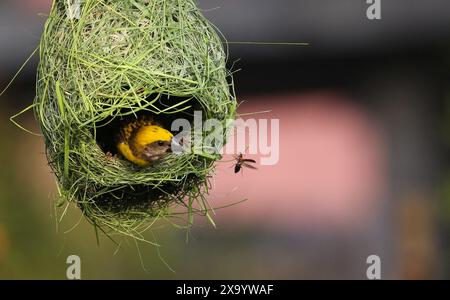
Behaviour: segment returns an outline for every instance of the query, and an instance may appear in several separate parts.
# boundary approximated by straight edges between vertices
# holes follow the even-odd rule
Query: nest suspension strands
[[[227,120],[235,118],[236,103],[230,74],[226,68],[226,53],[221,39],[213,27],[203,16],[193,0],[82,0],[77,17],[72,16],[74,1],[55,0],[41,40],[36,95],[34,109],[44,137],[49,163],[57,178],[62,198],[76,204],[91,223],[110,231],[138,237],[141,231],[157,217],[170,216],[172,205],[184,205],[190,213],[197,211],[193,208],[196,204],[202,213],[208,214],[205,199],[208,189],[208,181],[215,161],[221,158],[218,154],[204,154],[201,148],[182,155],[169,154],[147,166],[138,166],[118,153],[115,139],[123,123],[144,118],[156,119],[169,130],[171,121],[182,116],[192,121],[193,110],[201,110],[204,118],[220,120],[226,129]]]

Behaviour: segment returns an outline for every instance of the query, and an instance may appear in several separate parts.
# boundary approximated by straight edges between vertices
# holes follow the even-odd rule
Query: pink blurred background
[[[247,202],[220,212],[219,218],[232,219],[240,223],[255,224],[287,230],[350,230],[355,227],[365,227],[374,219],[384,197],[387,175],[384,139],[376,122],[369,117],[358,105],[352,104],[346,96],[331,92],[310,93],[260,97],[256,99],[247,99],[239,110],[242,114],[269,110],[271,112],[250,117],[280,120],[280,160],[275,166],[258,166],[257,172],[246,168],[242,175],[235,175],[229,166],[231,163],[218,164],[218,173],[214,181],[211,198],[213,204],[248,199]],[[245,155],[260,163],[258,155]],[[224,160],[233,159],[225,156]]]

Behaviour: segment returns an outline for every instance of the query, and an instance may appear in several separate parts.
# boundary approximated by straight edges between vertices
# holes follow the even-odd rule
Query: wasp
[[[236,161],[234,169],[234,172],[237,173],[244,167],[252,169],[257,169],[256,167],[252,165],[252,163],[256,163],[256,161],[252,159],[245,159],[242,153],[238,154],[240,155],[235,155],[234,158]]]

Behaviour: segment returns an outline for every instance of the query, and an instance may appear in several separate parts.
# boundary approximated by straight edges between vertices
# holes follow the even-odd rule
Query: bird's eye
[[[162,141],[158,141],[158,145],[160,146],[163,146],[164,144],[164,142]]]

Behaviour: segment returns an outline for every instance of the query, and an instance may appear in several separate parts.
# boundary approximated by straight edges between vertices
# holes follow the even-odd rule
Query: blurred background
[[[83,279],[366,279],[366,258],[371,254],[380,255],[382,279],[415,279],[450,278],[450,171],[448,158],[450,143],[450,4],[447,0],[381,0],[382,20],[368,20],[366,16],[367,4],[360,0],[203,0],[198,3],[207,16],[231,42],[309,42],[311,46],[255,45],[230,44],[230,66],[240,70],[235,76],[238,100],[243,101],[239,113],[271,110],[257,118],[280,118],[280,162],[273,166],[260,166],[257,171],[245,170],[243,175],[233,173],[232,163],[219,163],[210,199],[212,206],[223,206],[248,198],[244,203],[216,211],[217,230],[201,218],[190,232],[186,243],[186,232],[163,225],[154,232],[162,246],[159,254],[154,247],[123,240],[121,250],[104,236],[97,245],[93,228],[83,219],[78,209],[70,208],[60,225],[56,225],[61,212],[55,213],[53,204],[56,193],[55,182],[46,162],[42,138],[25,133],[10,122],[9,117],[31,104],[34,98],[35,72],[38,60],[35,56],[0,100],[0,279],[65,279],[67,255],[75,254],[81,257]],[[4,87],[38,44],[45,17],[51,5],[51,0],[1,0],[0,5],[0,91]],[[16,120],[29,130],[38,131],[31,111]],[[172,272],[161,262],[160,255],[177,273]]]

